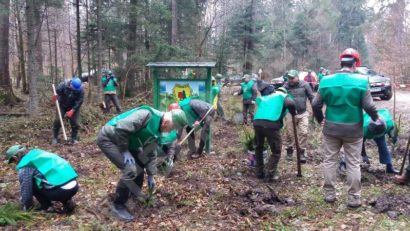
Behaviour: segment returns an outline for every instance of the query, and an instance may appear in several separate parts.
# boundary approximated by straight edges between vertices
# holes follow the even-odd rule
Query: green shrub
[[[13,225],[11,226],[17,225],[17,222],[22,221],[22,222],[26,222],[30,221],[34,218],[34,214],[31,212],[26,212],[19,209],[19,205],[18,205],[14,203],[7,203],[1,206],[0,207],[0,226]]]

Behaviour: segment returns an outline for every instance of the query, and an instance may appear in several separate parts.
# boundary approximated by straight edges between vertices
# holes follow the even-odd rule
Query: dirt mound
[[[387,214],[390,218],[394,219],[398,218],[399,215],[404,215],[408,217],[410,216],[410,196],[406,195],[405,195],[384,194],[369,202],[370,205],[373,206],[377,213],[387,213]]]

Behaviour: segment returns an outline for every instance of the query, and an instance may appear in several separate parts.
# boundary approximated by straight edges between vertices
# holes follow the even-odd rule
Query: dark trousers
[[[69,119],[71,128],[72,130],[71,134],[71,138],[74,140],[77,140],[78,138],[78,132],[80,128],[79,121],[80,114],[80,110],[76,110],[72,118]],[[53,125],[53,138],[58,138],[60,127],[61,129],[61,124],[59,118],[57,110],[56,112],[55,119]],[[62,117],[64,120],[65,116],[66,112],[67,112],[72,109],[67,109],[60,107]]]
[[[255,149],[256,159],[256,170],[258,175],[263,175],[264,171],[264,160],[263,155],[265,139],[266,138],[271,150],[272,154],[267,164],[267,177],[272,176],[277,170],[278,165],[281,155],[281,138],[279,130],[273,130],[272,128],[268,128],[259,126],[254,126],[255,133],[256,151]]]
[[[117,145],[112,142],[103,132],[100,132],[97,138],[97,144],[102,151],[112,163],[114,163],[119,169],[123,170],[125,167],[124,158],[119,149]],[[130,195],[130,191],[123,179],[120,179],[117,185],[116,191],[116,195],[114,201],[114,203],[122,204],[126,203]],[[144,177],[144,172],[145,166],[137,157],[136,153],[131,152],[136,162],[137,172],[137,177],[133,180],[140,190],[142,190],[143,183]]]
[[[46,209],[51,206],[51,202],[54,201],[62,202],[64,206],[75,194],[76,194],[79,188],[78,182],[77,184],[74,188],[70,189],[62,189],[61,187],[57,187],[49,189],[45,189],[43,186],[40,190],[40,187],[39,189],[36,183],[34,183],[33,190],[33,194],[37,200],[38,200],[41,205],[42,208]]]
[[[247,103],[243,103],[243,123],[246,124],[247,124],[247,117],[248,113],[249,113],[251,121],[252,122],[253,122],[255,107],[255,105],[253,104]]]
[[[225,120],[226,118],[225,119],[225,115],[221,102],[220,104],[220,100],[218,98],[217,107],[217,116],[221,118],[223,119],[221,120]]]
[[[117,113],[120,113],[121,111],[121,109],[118,98],[116,94],[105,94],[104,96],[104,100],[106,107],[105,112],[110,112],[110,102],[114,102],[113,103],[116,108]]]
[[[199,144],[198,149],[196,149],[194,132],[192,132],[190,136],[188,138],[188,144],[190,152],[190,154],[194,153],[198,154],[202,154],[204,148],[210,132],[210,128],[213,118],[215,111],[213,111],[204,119],[200,135],[200,140]],[[192,128],[188,127],[187,126],[186,131],[188,133],[190,132]]]
[[[378,148],[379,158],[379,162],[382,164],[392,164],[392,161],[390,152],[388,149],[386,141],[384,134],[383,136],[377,137],[373,139],[376,143]],[[362,154],[363,157],[367,155],[365,147],[365,139],[363,139]]]

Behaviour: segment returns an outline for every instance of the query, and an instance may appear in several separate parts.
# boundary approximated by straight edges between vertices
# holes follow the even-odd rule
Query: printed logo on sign
[[[173,89],[173,94],[176,102],[178,102],[184,99],[192,96],[193,91],[189,84],[175,84],[174,88]]]

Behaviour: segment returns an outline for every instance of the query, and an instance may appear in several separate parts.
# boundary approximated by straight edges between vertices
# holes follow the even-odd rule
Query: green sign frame
[[[214,68],[216,64],[215,62],[154,62],[146,64],[150,69],[150,75],[152,72],[153,86],[153,104],[155,109],[164,110],[164,105],[161,105],[161,93],[160,84],[165,82],[174,83],[190,84],[191,83],[205,82],[205,101],[212,104],[211,93],[211,88],[212,68]],[[165,76],[164,72],[168,72],[182,73],[184,70],[186,74],[190,70],[197,70],[201,72],[205,72],[205,75],[199,75],[197,76],[188,74],[184,75],[180,74],[172,74]],[[211,129],[210,131],[208,141],[206,144],[206,151],[209,152],[211,148]]]

